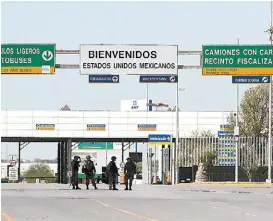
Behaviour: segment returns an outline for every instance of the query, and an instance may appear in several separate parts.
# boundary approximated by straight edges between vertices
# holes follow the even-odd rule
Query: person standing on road
[[[125,178],[125,183],[126,187],[125,190],[128,190],[128,179],[129,181],[129,190],[132,190],[132,184],[134,177],[134,176],[136,173],[136,166],[134,162],[132,161],[130,157],[129,158],[128,156],[127,161],[124,168]]]
[[[81,161],[80,157],[78,156],[74,156],[74,158],[71,163],[72,176],[71,179],[72,179],[72,183],[73,189],[76,189],[77,190],[82,188],[78,187],[78,177],[79,165]]]
[[[108,183],[109,181],[109,190],[119,190],[116,187],[116,181],[119,174],[118,173],[118,169],[116,165],[116,158],[117,157],[113,156],[112,155],[111,160],[106,169],[107,169],[107,174],[109,179]]]
[[[96,173],[96,171],[94,163],[91,159],[90,155],[88,155],[87,157],[86,155],[86,159],[85,162],[83,166],[82,172],[85,173],[86,177],[86,188],[88,191],[89,187],[90,181],[91,179],[92,184],[97,191],[97,187],[95,182],[94,177]]]

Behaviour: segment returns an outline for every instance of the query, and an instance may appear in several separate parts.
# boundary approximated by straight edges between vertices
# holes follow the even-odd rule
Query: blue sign
[[[232,83],[236,83],[234,84],[241,83],[249,84],[262,83],[270,83],[270,76],[232,76]]]
[[[161,76],[156,75],[158,76],[152,75],[146,75],[144,76],[140,76],[139,81],[141,83],[178,83],[178,75],[168,75],[163,76],[159,75]]]
[[[235,166],[236,162],[236,160],[234,159],[219,159],[219,165],[222,166]]]
[[[168,134],[149,134],[148,137],[148,144],[161,145],[170,145],[172,141],[172,136]]]
[[[228,136],[233,136],[233,132],[225,131],[218,131],[218,136],[219,138],[225,136],[225,137]]]
[[[119,83],[119,75],[89,75],[89,83]]]

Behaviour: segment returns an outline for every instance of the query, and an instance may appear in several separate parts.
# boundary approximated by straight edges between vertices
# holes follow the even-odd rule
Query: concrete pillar
[[[57,183],[61,183],[61,144],[59,141],[57,148]]]
[[[158,171],[157,175],[158,175],[160,180],[162,181],[162,164],[163,166],[162,157],[162,145],[157,146],[158,150],[157,148],[157,153],[158,167]]]
[[[148,148],[147,150],[148,146],[148,143],[147,146],[147,148],[144,148],[143,147],[142,158],[142,184],[148,184]]]
[[[70,138],[67,142],[67,175],[70,170],[71,172],[71,168],[72,152],[72,142]],[[70,178],[68,175],[68,183],[70,183]]]

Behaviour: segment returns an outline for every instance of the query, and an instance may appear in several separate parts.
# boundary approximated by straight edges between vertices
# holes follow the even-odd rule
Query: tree
[[[194,130],[191,132],[191,136],[194,137],[215,137],[215,134],[210,130],[202,130],[201,132],[198,130]]]
[[[268,110],[269,112],[268,101],[269,97],[268,90],[268,85],[261,85],[248,89],[245,93],[240,105],[239,123],[240,133],[241,136],[252,137],[258,137],[263,135],[267,136],[266,132],[268,127]],[[231,113],[228,119],[229,124],[235,126],[235,118],[234,113]]]
[[[217,143],[217,139],[215,138],[215,134],[214,134],[209,130],[204,130],[200,132],[197,130],[195,130],[191,132],[191,137],[189,138],[182,138],[180,144],[181,144],[180,149],[181,153],[180,155],[182,163],[181,166],[188,166],[198,165],[200,162],[200,156],[204,156],[204,153],[208,151],[215,150]]]
[[[203,155],[200,159],[200,161],[202,164],[203,162],[204,170],[207,174],[208,176],[211,172],[211,168],[214,166],[215,160],[216,160],[218,156],[218,152],[216,151],[207,151],[206,153],[205,151],[204,157]]]
[[[250,145],[244,144],[240,149],[240,151],[243,151],[243,159],[240,160],[240,166],[242,167],[246,174],[248,178],[249,182],[251,182],[254,174],[255,174],[261,164],[261,162],[259,162],[258,158],[255,157],[256,153],[255,144],[254,145]]]
[[[36,178],[49,177],[54,177],[54,175],[51,170],[49,166],[46,164],[42,163],[39,163],[31,165],[28,169],[24,174],[25,177],[27,177],[27,181],[30,182],[35,182]],[[53,178],[45,178],[43,179],[47,181],[45,182],[55,182],[55,179]]]

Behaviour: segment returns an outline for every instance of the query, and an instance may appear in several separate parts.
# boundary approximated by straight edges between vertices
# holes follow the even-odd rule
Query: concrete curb
[[[273,187],[273,183],[264,183],[252,182],[254,183],[246,182],[241,182],[237,183],[233,182],[201,182],[203,183],[199,182],[201,183],[183,183],[177,184],[178,186],[181,185],[185,185],[196,186],[200,185],[201,186],[205,185],[214,186],[242,186],[251,187],[249,186],[258,187]]]

